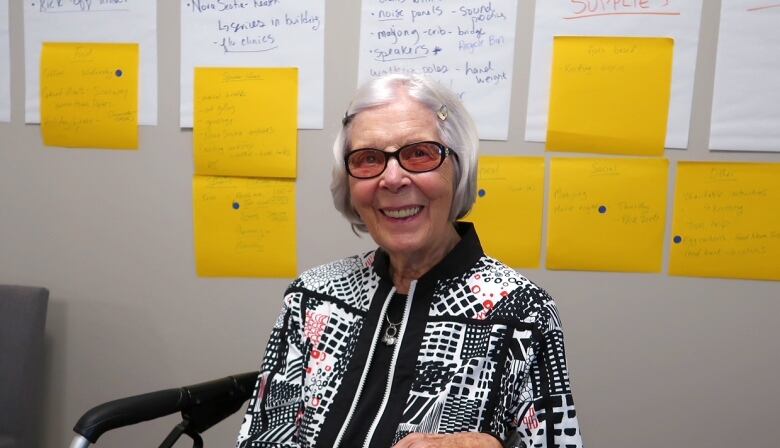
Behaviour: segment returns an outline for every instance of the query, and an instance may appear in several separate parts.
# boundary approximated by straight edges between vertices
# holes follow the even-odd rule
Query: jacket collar
[[[484,254],[482,247],[473,224],[468,222],[454,222],[454,226],[461,238],[454,248],[436,265],[417,281],[424,282],[429,279],[449,278],[457,276],[465,272],[473,266]],[[386,251],[380,247],[375,251],[374,268],[378,275],[384,280],[392,282],[392,277],[390,273],[390,259]]]

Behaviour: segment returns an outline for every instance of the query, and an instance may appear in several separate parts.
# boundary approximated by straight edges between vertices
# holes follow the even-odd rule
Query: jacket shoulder
[[[312,294],[327,300],[338,302],[360,309],[366,308],[379,282],[379,277],[373,268],[375,250],[334,261],[306,270],[289,286],[287,294]]]
[[[512,268],[491,257],[485,256],[480,261],[475,268],[470,280],[479,285],[477,289],[484,289],[489,291],[499,298],[491,314],[492,316],[516,319],[526,323],[533,324],[541,331],[545,332],[560,325],[559,314],[554,300],[543,288]]]

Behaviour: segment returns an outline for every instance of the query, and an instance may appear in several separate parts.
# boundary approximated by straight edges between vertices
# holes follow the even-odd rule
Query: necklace
[[[385,314],[385,318],[388,324],[388,325],[382,338],[382,342],[389,346],[394,345],[397,340],[398,331],[403,317],[396,323],[391,322],[389,318],[388,314]]]

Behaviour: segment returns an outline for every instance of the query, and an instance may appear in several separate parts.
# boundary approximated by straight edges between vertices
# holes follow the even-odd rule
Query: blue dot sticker
[[[240,208],[240,204],[236,201],[235,200],[232,204],[232,208],[236,210],[238,210]]]
[[[598,212],[602,214],[605,214],[607,210],[606,206],[602,205],[598,207]]]
[[[115,74],[117,77],[121,77],[123,74],[122,70],[121,69],[117,69],[115,72]]]
[[[486,195],[486,191],[483,189],[479,189],[478,193],[479,197],[484,197]]]
[[[675,244],[678,244],[682,242],[682,237],[679,235],[675,235],[677,236],[674,236],[673,240]]]

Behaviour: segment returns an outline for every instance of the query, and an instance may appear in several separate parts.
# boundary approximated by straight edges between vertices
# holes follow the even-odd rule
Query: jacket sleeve
[[[528,359],[514,410],[513,428],[505,447],[575,448],[583,446],[577,417],[573,401],[565,355],[563,334],[556,305],[544,292],[545,300],[542,305],[538,317],[533,339],[531,355]]]
[[[298,430],[303,412],[302,390],[305,343],[301,326],[301,314],[300,293],[287,293],[282,309],[275,323],[263,358],[259,376],[253,396],[250,400],[237,440],[236,448],[267,447],[298,447]]]
[[[570,386],[563,341],[563,332],[555,303],[545,291],[532,285],[519,292],[517,298],[525,310],[522,314],[533,316],[532,329],[516,330],[511,343],[510,358],[505,366],[505,373],[501,391],[504,401],[503,411],[499,412],[503,417],[495,421],[494,434],[504,440],[505,448],[578,448],[583,446]]]

